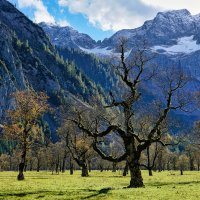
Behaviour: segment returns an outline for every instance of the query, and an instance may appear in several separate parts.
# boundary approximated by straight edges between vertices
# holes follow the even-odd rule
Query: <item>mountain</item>
[[[109,38],[104,40],[101,45],[101,47],[103,47],[114,48],[116,44],[117,44],[120,37],[125,37],[128,41],[128,43],[129,47],[134,46],[137,41],[142,39],[143,38],[147,40],[150,46],[153,45],[171,45],[176,44],[176,41],[178,38],[187,37],[194,35],[194,36],[198,33],[198,29],[199,25],[197,16],[192,16],[188,10],[184,9],[183,10],[179,10],[163,12],[159,12],[153,20],[146,21],[141,27],[134,29],[127,30],[123,30],[116,32],[113,36]]]
[[[134,50],[138,44],[145,40],[149,47],[150,53],[156,54],[156,58],[152,61],[159,66],[164,70],[171,67],[176,66],[181,68],[190,78],[190,82],[187,87],[187,90],[190,91],[198,90],[200,87],[200,15],[192,15],[186,8],[181,10],[176,10],[164,12],[159,12],[154,19],[147,21],[140,27],[133,29],[127,29],[116,32],[113,36],[95,44],[90,49],[88,42],[87,48],[81,45],[77,45],[79,50],[80,50],[84,53],[91,54],[95,55],[101,61],[113,54],[119,55],[116,48],[119,43],[120,38],[124,38],[128,41],[126,45],[127,49],[126,55],[127,59],[130,59],[134,52]],[[183,113],[179,116],[181,120],[188,124],[192,125],[194,119],[199,118],[200,114],[198,111],[194,113]],[[55,39],[49,31],[50,29],[44,29],[46,33],[50,36],[51,40],[56,47],[57,48],[62,48],[63,46],[57,44],[59,43],[54,42]],[[65,37],[60,38],[60,43],[63,44],[71,38]],[[57,31],[64,28],[56,26]],[[157,92],[152,87],[152,94]],[[147,101],[149,100],[147,97]]]
[[[50,25],[43,23],[39,24],[49,36],[53,44],[58,47],[65,47],[67,46],[71,48],[81,49],[83,51],[90,54],[94,54],[101,58],[109,55],[116,51],[116,46],[118,45],[120,38],[125,38],[127,41],[127,57],[131,50],[142,40],[146,40],[148,44],[152,49],[159,53],[166,54],[169,56],[186,55],[200,50],[200,15],[193,15],[186,9],[181,10],[177,10],[164,12],[159,12],[153,20],[146,21],[141,27],[133,29],[129,29],[121,30],[117,32],[112,36],[103,40],[102,42],[96,42],[89,37],[88,35],[79,33],[70,27],[61,27],[57,25]]]
[[[90,79],[73,63],[65,62],[51,43],[42,28],[28,19],[25,15],[18,11],[12,4],[5,0],[0,0],[0,120],[3,121],[5,117],[6,110],[14,106],[14,102],[11,94],[17,90],[22,90],[31,87],[37,91],[43,91],[47,93],[50,98],[49,103],[54,107],[58,107],[67,98],[80,103],[84,103],[84,101],[88,101],[89,97],[94,96],[104,99],[103,89],[98,86]],[[52,137],[56,138],[56,120],[49,114],[46,119],[52,132]]]
[[[86,34],[82,33],[80,33],[72,28],[72,27],[67,26],[65,27],[58,26],[60,25],[45,23],[43,22],[39,24],[43,29],[49,36],[52,42],[55,46],[58,46],[64,48],[73,48],[78,49],[82,48],[89,49],[94,48],[96,45],[96,41]]]
[[[112,89],[116,90],[119,94],[123,92],[115,87],[119,81],[110,65],[105,61],[104,56],[108,56],[113,52],[118,55],[115,49],[120,37],[126,37],[128,42],[127,59],[131,58],[135,45],[144,38],[147,40],[150,46],[150,51],[157,54],[155,62],[164,69],[174,65],[180,65],[191,78],[191,81],[188,90],[200,87],[200,55],[199,42],[200,30],[199,15],[192,16],[187,10],[183,10],[160,13],[152,20],[145,22],[143,26],[132,30],[122,30],[116,33],[111,37],[100,42],[95,42],[92,38],[85,34],[80,33],[70,27],[60,27],[56,25],[42,23],[38,25],[34,23],[23,14],[16,9],[12,4],[5,0],[0,0],[0,106],[0,120],[4,120],[6,110],[13,107],[14,103],[11,94],[15,91],[31,87],[38,91],[45,91],[50,98],[49,102],[54,107],[58,107],[67,99],[83,104],[88,101],[93,96],[97,97],[103,101],[107,101],[105,93]],[[52,137],[56,138],[57,121],[49,114],[45,118],[52,133]],[[144,99],[144,103],[153,99],[153,94],[159,92],[146,85],[146,89],[147,93]],[[193,120],[199,117],[199,113],[194,115],[188,114],[179,117],[183,121],[192,124]]]
[[[192,15],[186,8],[181,10],[176,10],[164,12],[159,12],[154,19],[145,22],[141,27],[133,29],[123,30],[117,32],[112,36],[103,40],[102,42],[93,42],[91,46],[92,39],[88,36],[82,37],[85,45],[81,45],[80,43],[76,42],[76,49],[79,49],[86,53],[95,55],[100,58],[104,58],[109,56],[114,53],[118,55],[117,53],[116,46],[118,45],[120,38],[126,38],[127,42],[126,46],[127,48],[126,56],[128,57],[132,55],[131,51],[144,39],[149,46],[152,53],[156,53],[156,60],[157,64],[166,68],[170,65],[179,65],[180,62],[182,67],[188,74],[189,72],[194,79],[199,80],[200,74],[200,61],[200,15]],[[72,38],[76,38],[79,34],[81,39],[82,34],[80,34],[76,31],[69,27],[50,26],[47,24],[43,23],[39,25],[41,25],[53,43],[57,48],[61,48],[65,47],[65,44],[70,42]],[[59,32],[63,33],[62,37],[57,37]],[[68,30],[73,30],[69,36]],[[73,45],[69,45],[68,47],[73,48],[74,42]],[[91,39],[87,42],[86,38],[90,38]]]
[[[154,19],[145,22],[141,27],[133,29],[120,30],[110,37],[105,39],[101,42],[91,44],[91,40],[89,40],[88,44],[84,46],[77,43],[76,48],[81,49],[84,53],[94,54],[100,58],[104,58],[114,53],[117,53],[116,46],[118,45],[120,38],[126,38],[127,42],[127,57],[131,55],[131,51],[143,40],[145,40],[149,46],[152,52],[157,54],[156,58],[156,62],[161,66],[166,67],[169,65],[178,65],[180,62],[182,66],[194,79],[199,80],[200,74],[200,64],[199,60],[200,52],[200,15],[193,15],[186,9],[181,10],[176,10],[164,12],[159,12]],[[51,40],[58,48],[62,48],[65,43],[72,39],[72,35],[69,37],[66,35],[59,38],[59,43],[56,42],[56,33],[55,35],[51,33],[51,27],[47,28],[44,28],[45,32],[50,36]],[[56,32],[71,29],[68,27],[62,28],[64,27],[55,26]],[[48,27],[47,23],[44,27]],[[77,35],[76,33],[74,37]],[[84,42],[86,41],[84,38]],[[68,47],[74,48],[70,46]],[[76,31],[73,32],[77,33]]]

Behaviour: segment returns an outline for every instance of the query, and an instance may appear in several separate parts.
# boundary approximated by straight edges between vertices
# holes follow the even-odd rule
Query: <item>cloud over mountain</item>
[[[192,14],[198,14],[199,12],[199,0],[166,0],[168,1],[160,0],[140,0],[147,5],[155,7],[160,8],[160,12],[162,10],[170,10],[183,9],[187,8]]]
[[[63,19],[56,20],[54,16],[49,12],[47,7],[45,5],[42,0],[18,0],[18,4],[19,8],[30,8],[34,10],[34,16],[33,20],[37,23],[44,22],[56,24],[59,24],[61,26],[68,26],[69,24],[67,20],[63,20]]]
[[[104,30],[112,30],[116,31],[125,28],[133,28],[139,26],[148,18],[152,18],[156,14],[157,10],[153,7],[144,3],[140,0],[136,0],[132,1],[128,0],[109,0],[105,1],[99,0],[58,0],[60,6],[64,7],[67,6],[72,13],[81,13],[85,15],[88,19],[90,23]]]
[[[36,23],[42,22],[43,21],[51,23],[55,23],[55,20],[53,16],[48,12],[47,8],[43,3],[42,1],[38,0],[18,0],[18,4],[20,8],[30,7],[34,8],[35,12],[34,10],[34,19]]]

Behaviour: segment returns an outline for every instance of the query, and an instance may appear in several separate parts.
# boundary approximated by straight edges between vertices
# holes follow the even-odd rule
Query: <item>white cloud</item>
[[[148,5],[155,7],[160,7],[160,9],[165,10],[184,9],[188,9],[192,14],[196,14],[200,13],[200,4],[199,0],[142,0],[142,2]]]
[[[104,30],[113,30],[115,31],[126,28],[134,28],[142,25],[144,21],[154,18],[157,12],[167,10],[184,9],[188,9],[192,14],[196,14],[200,12],[200,7],[197,5],[200,5],[199,0],[57,0],[62,7],[67,6],[72,13],[82,13],[88,18],[89,22],[95,26],[99,27]]]
[[[150,5],[144,3],[139,0],[58,0],[60,6],[65,7],[65,6],[69,8],[70,12],[75,13],[82,13],[88,18],[89,22],[95,26],[99,27],[103,30],[112,30],[116,31],[125,28],[132,28],[140,26],[146,19],[153,18],[158,11]]]
[[[181,9],[185,8],[189,10],[192,14],[196,14],[200,12],[198,5],[200,0],[57,0],[60,6],[60,13],[64,12],[63,8],[68,7],[71,13],[81,13],[87,17],[89,22],[94,26],[101,28],[103,30],[111,30],[116,31],[121,29],[134,28],[140,26],[147,20],[154,18],[157,12],[159,11],[177,9]],[[67,26],[70,24],[65,20],[56,20],[48,11],[42,0],[18,0],[18,4],[20,8],[30,7],[34,9],[34,19],[36,23],[44,21],[50,23],[56,23],[62,26]]]
[[[55,24],[57,24],[61,26],[68,26],[70,25],[67,20],[55,20],[55,19],[48,11],[46,6],[44,5],[42,0],[18,0],[19,9],[20,8],[25,8],[30,7],[34,9],[34,19],[33,19],[36,23],[45,22]]]
[[[56,23],[60,25],[61,27],[70,26],[70,25],[67,20],[58,20]]]
[[[55,23],[55,21],[54,17],[50,14],[45,6],[41,0],[18,0],[18,2],[19,8],[23,8],[30,7],[35,9],[34,14],[34,19],[36,23],[42,22]]]

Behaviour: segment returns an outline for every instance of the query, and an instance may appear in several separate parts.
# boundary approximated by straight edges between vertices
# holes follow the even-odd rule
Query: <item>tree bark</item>
[[[56,162],[56,171],[55,169],[57,175],[58,173],[59,175],[59,162]]]
[[[25,173],[27,170],[27,161],[25,161],[24,170]]]
[[[116,172],[116,169],[117,163],[113,162],[112,168],[112,172]]]
[[[10,154],[9,157],[9,170],[12,171],[12,159]]]
[[[126,176],[128,173],[128,163],[127,161],[123,171],[123,176]]]
[[[88,169],[87,164],[83,164],[82,167],[82,177],[88,177],[90,175],[88,173]]]
[[[73,170],[74,166],[73,165],[71,157],[70,160],[70,175],[73,175]]]
[[[183,175],[183,170],[180,170],[181,175]]]
[[[88,167],[90,173],[91,171],[91,161],[88,161]]]
[[[194,163],[194,159],[192,158],[190,158],[190,171],[194,171],[195,169]]]
[[[25,147],[22,153],[21,157],[21,161],[19,165],[19,173],[17,177],[18,180],[24,180],[24,174],[23,174],[25,166],[26,158],[26,147]]]
[[[66,172],[65,171],[65,165],[67,154],[66,150],[64,153],[64,155],[62,165],[62,173]]]
[[[173,170],[176,170],[176,160],[174,158],[173,163]]]
[[[37,172],[41,171],[40,170],[40,161],[38,157],[37,159]]]
[[[150,158],[150,146],[148,146],[147,149],[147,156],[148,160],[147,158],[148,164],[148,168],[149,176],[153,176],[152,171],[152,170]],[[154,161],[153,164],[152,165],[154,165]],[[154,158],[156,158],[155,156]]]
[[[128,161],[128,165],[130,172],[131,179],[130,181],[130,185],[127,187],[131,188],[135,188],[144,187],[143,180],[140,168],[140,162],[139,164],[140,154],[141,156],[140,152],[134,151],[130,152],[132,153],[128,156],[127,161]],[[134,148],[134,146],[130,147],[133,148]]]
[[[70,167],[70,175],[73,175],[73,164],[71,164]]]
[[[153,176],[152,169],[150,168],[149,170],[148,168],[149,176]]]
[[[32,159],[28,162],[30,163],[30,167],[29,170],[32,171],[33,169],[33,160]]]
[[[133,163],[129,164],[130,173],[131,177],[129,188],[135,188],[144,187],[143,180],[141,173],[141,171],[139,165],[139,160],[136,160],[135,163]]]

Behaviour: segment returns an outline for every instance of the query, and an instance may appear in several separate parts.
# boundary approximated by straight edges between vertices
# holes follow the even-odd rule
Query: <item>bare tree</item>
[[[151,125],[146,130],[145,135],[139,131],[138,123],[144,113],[140,114],[139,103],[142,99],[145,93],[142,87],[142,83],[150,81],[152,84],[152,79],[155,74],[155,68],[151,68],[150,60],[153,59],[148,57],[147,48],[138,49],[132,56],[132,60],[125,61],[125,49],[123,41],[120,46],[121,57],[119,62],[115,61],[113,65],[123,87],[122,94],[125,90],[123,97],[116,97],[111,91],[110,93],[111,103],[104,108],[96,106],[83,110],[77,109],[71,121],[75,123],[79,129],[89,136],[93,138],[93,148],[102,158],[115,163],[127,160],[130,171],[131,178],[129,187],[133,188],[136,187],[142,187],[144,186],[140,168],[140,161],[141,153],[149,147],[153,143],[158,142],[165,145],[161,140],[163,134],[162,127],[167,118],[168,114],[171,110],[182,109],[185,103],[183,96],[179,93],[186,83],[186,79],[182,72],[173,70],[166,73],[162,73],[161,75],[164,79],[162,82],[162,90],[163,94],[162,98],[158,96],[156,100],[162,99],[159,109],[156,109],[157,113],[152,115]],[[121,138],[123,146],[123,152],[119,157],[114,157],[110,155],[102,149],[101,140],[111,134],[115,134]],[[146,109],[146,113],[150,114],[153,109],[154,102],[152,100]]]

